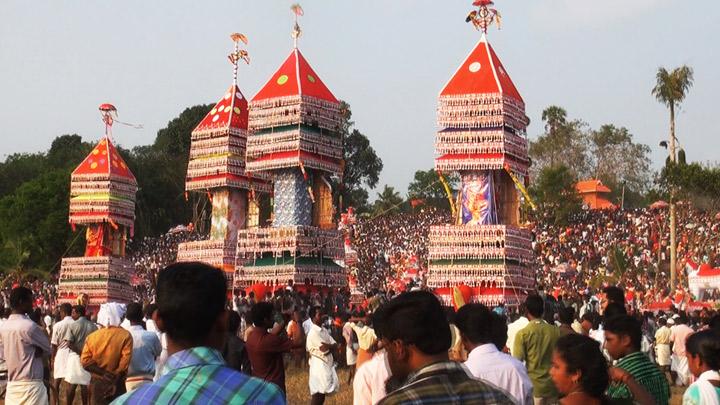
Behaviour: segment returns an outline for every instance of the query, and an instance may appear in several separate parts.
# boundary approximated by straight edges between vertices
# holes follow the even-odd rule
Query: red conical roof
[[[283,97],[303,95],[312,97],[331,102],[338,103],[338,101],[335,97],[322,81],[312,68],[299,50],[296,47],[277,71],[273,74],[269,80],[255,96],[252,101]]]
[[[246,130],[248,126],[248,102],[237,86],[233,83],[223,97],[215,106],[204,118],[192,132],[202,132],[220,129],[231,128]]]
[[[487,41],[484,34],[477,45],[458,69],[440,93],[441,96],[469,94],[498,93],[506,95],[523,103],[523,100],[507,72],[503,66],[491,45]]]
[[[84,175],[107,175],[111,177],[130,179],[133,183],[136,181],[134,176],[108,137],[104,137],[79,166],[72,173],[73,176]]]

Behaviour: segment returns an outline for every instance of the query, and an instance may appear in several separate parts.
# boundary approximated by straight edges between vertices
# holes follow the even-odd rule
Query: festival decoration
[[[500,15],[490,0],[477,0],[472,4],[477,7],[465,19],[483,33],[480,40],[439,94],[438,123],[441,128],[435,140],[435,170],[439,173],[458,172],[461,178],[453,224],[431,227],[429,234],[427,286],[434,288],[446,304],[457,306],[459,302],[479,302],[491,305],[502,303],[515,305],[522,301],[526,292],[534,287],[534,276],[529,266],[534,261],[530,232],[519,227],[520,194],[526,195],[525,187],[517,178],[527,178],[530,164],[526,131],[529,120],[525,114],[524,101],[486,37],[488,27],[494,23],[500,26]]]
[[[227,58],[233,66],[233,83],[223,96],[192,132],[190,154],[186,182],[186,190],[201,193],[207,193],[212,206],[210,240],[183,243],[178,248],[177,261],[202,261],[222,269],[229,281],[233,278],[235,270],[237,238],[238,231],[245,228],[248,223],[258,223],[257,218],[248,218],[249,212],[259,215],[255,192],[271,192],[271,187],[266,176],[247,172],[245,160],[248,122],[248,102],[238,87],[238,66],[241,60],[249,65],[250,59],[247,51],[240,48],[241,44],[248,44],[248,39],[243,33],[233,33],[230,37],[234,44],[233,52]]]
[[[247,169],[255,173],[268,173],[274,181],[273,225],[271,229],[255,229],[240,231],[238,239],[238,282],[245,286],[254,284],[340,287],[348,284],[344,268],[334,262],[345,258],[342,234],[337,230],[333,220],[334,210],[329,176],[343,176],[343,142],[341,136],[342,115],[339,102],[313,69],[298,48],[298,40],[302,32],[297,19],[305,14],[301,7],[296,4],[291,7],[295,22],[292,34],[294,47],[289,56],[250,102],[249,133],[247,145]]]
[[[110,301],[129,302],[133,297],[133,291],[130,285],[130,279],[134,269],[131,263],[125,259],[125,248],[127,240],[134,233],[135,206],[137,187],[136,179],[114,145],[111,138],[112,126],[115,121],[117,109],[111,104],[106,103],[99,106],[105,126],[105,135],[90,153],[71,174],[69,222],[75,231],[79,225],[85,227],[86,244],[84,257],[63,258],[59,278],[59,301],[73,303],[80,297],[86,295],[90,306],[95,307],[102,303]]]

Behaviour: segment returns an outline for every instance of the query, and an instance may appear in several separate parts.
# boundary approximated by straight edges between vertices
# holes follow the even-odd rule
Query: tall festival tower
[[[525,194],[525,189],[520,180],[528,176],[529,162],[526,130],[529,120],[525,114],[524,101],[486,37],[488,26],[494,22],[499,25],[500,17],[491,0],[477,0],[472,4],[477,7],[466,18],[483,34],[478,43],[440,92],[438,111],[438,131],[435,144],[435,170],[441,173],[457,172],[461,180],[453,224],[431,227],[429,234],[429,267],[427,284],[441,296],[447,305],[478,302],[490,305],[501,303],[515,305],[524,300],[523,295],[534,286],[534,278],[530,266],[533,260],[531,233],[519,227],[520,192]]]
[[[343,176],[343,141],[341,135],[342,116],[340,103],[315,72],[298,48],[298,40],[301,34],[297,19],[304,14],[300,5],[294,5],[295,23],[293,32],[294,46],[290,54],[250,103],[247,167],[249,171],[269,173],[274,183],[274,199],[272,228],[252,229],[240,232],[238,243],[239,281],[245,286],[262,284],[268,286],[285,285],[339,287],[347,284],[345,270],[333,261],[344,257],[342,238],[333,221],[334,212],[330,175]]]
[[[240,48],[241,43],[247,44],[247,39],[243,34],[235,33],[230,36],[234,43],[234,50],[228,57],[233,66],[233,82],[223,96],[192,132],[190,154],[186,180],[186,191],[191,192],[207,193],[212,205],[210,239],[179,244],[177,260],[182,262],[193,261],[205,262],[223,270],[228,280],[232,280],[235,270],[237,239],[238,231],[245,228],[259,225],[259,209],[256,193],[269,193],[272,189],[265,175],[254,176],[246,172],[245,159],[248,123],[248,102],[237,85],[238,65],[241,60],[249,64],[249,56],[246,50]]]
[[[96,307],[105,302],[130,302],[133,298],[133,290],[130,284],[130,279],[134,271],[134,265],[125,258],[125,249],[128,238],[132,236],[134,226],[137,185],[136,179],[114,146],[112,140],[112,127],[116,110],[111,104],[101,104],[100,109],[105,125],[105,135],[85,159],[71,174],[69,221],[74,231],[78,225],[85,226],[86,244],[84,257],[62,258],[59,283],[59,301],[74,303],[80,294],[87,294],[90,306]]]

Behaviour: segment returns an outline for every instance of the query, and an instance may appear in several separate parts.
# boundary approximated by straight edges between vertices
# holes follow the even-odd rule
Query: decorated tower
[[[240,48],[240,43],[247,44],[247,38],[242,34],[236,33],[231,35],[234,44],[234,50],[228,57],[233,66],[233,82],[224,95],[192,132],[190,154],[186,182],[186,191],[191,192],[207,193],[212,206],[210,238],[206,240],[184,243],[178,247],[178,261],[202,261],[222,269],[225,273],[228,279],[232,279],[235,269],[238,230],[259,225],[259,209],[256,193],[267,193],[271,191],[271,186],[264,175],[252,175],[246,171],[245,162],[248,122],[248,102],[239,89],[237,82],[238,65],[241,60],[249,64],[249,56],[246,50]]]
[[[466,19],[482,32],[481,39],[440,92],[438,114],[439,129],[434,147],[436,152],[435,169],[440,173],[457,172],[461,181],[456,201],[453,200],[454,224],[431,227],[429,234],[429,269],[427,283],[449,304],[471,301],[494,305],[501,303],[514,305],[524,300],[523,295],[534,286],[534,278],[530,266],[533,260],[530,232],[519,227],[520,194],[526,194],[524,185],[519,179],[527,179],[529,164],[526,130],[529,120],[526,116],[524,102],[506,70],[486,37],[488,26],[494,22],[500,24],[500,16],[490,0],[477,0],[472,4],[477,7]]]
[[[344,269],[332,260],[344,258],[342,237],[333,222],[333,203],[330,176],[342,176],[343,141],[341,135],[342,116],[340,103],[315,72],[296,45],[301,34],[297,19],[304,14],[300,5],[294,5],[295,23],[293,33],[294,47],[289,56],[250,102],[249,133],[247,151],[247,166],[250,171],[270,174],[274,183],[273,223],[271,228],[241,231],[238,243],[239,262],[246,261],[239,269],[239,278],[243,284],[327,286],[335,287],[346,285],[347,281]]]
[[[85,227],[86,244],[85,255],[81,257],[62,258],[59,283],[59,302],[74,302],[80,294],[87,294],[90,306],[95,307],[108,301],[129,302],[133,299],[133,290],[130,284],[130,278],[134,270],[132,263],[125,259],[125,248],[128,237],[132,235],[135,217],[135,196],[137,189],[136,179],[114,146],[112,140],[111,130],[116,110],[111,104],[102,104],[100,108],[106,128],[105,135],[87,157],[71,174],[70,208],[69,221],[74,230],[79,226]]]

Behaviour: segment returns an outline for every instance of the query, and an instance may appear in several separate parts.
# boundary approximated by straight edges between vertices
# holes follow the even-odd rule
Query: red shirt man
[[[267,302],[261,302],[254,305],[251,309],[251,318],[255,327],[248,335],[246,345],[252,368],[253,376],[275,384],[285,393],[285,377],[283,355],[296,345],[287,336],[276,334],[282,332],[282,326],[277,325],[274,329],[272,315],[274,306]],[[272,333],[267,332],[269,328],[273,328]]]

